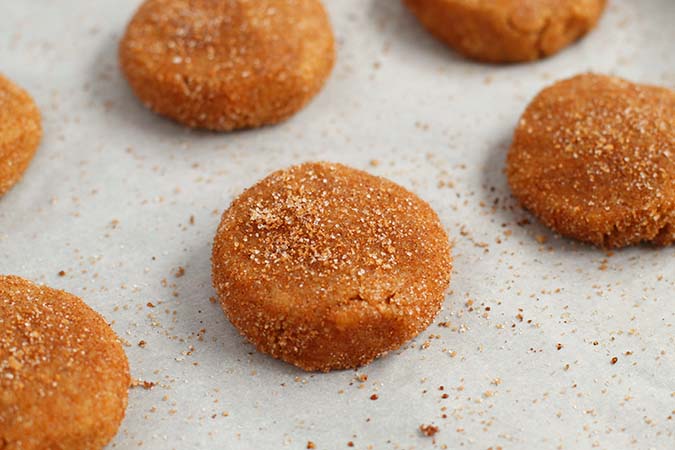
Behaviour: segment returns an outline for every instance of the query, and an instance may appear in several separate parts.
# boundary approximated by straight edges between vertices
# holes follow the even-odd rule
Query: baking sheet
[[[0,70],[31,92],[43,111],[44,141],[24,180],[0,201],[0,273],[11,273],[73,292],[105,316],[125,342],[134,378],[158,384],[152,389],[132,388],[125,421],[109,449],[304,449],[311,440],[317,448],[400,449],[426,448],[509,449],[539,448],[670,449],[675,445],[675,249],[639,247],[608,254],[552,235],[511,200],[502,169],[512,130],[530,97],[553,80],[589,70],[675,87],[675,3],[671,0],[613,1],[598,29],[579,44],[544,62],[500,67],[477,64],[459,58],[428,36],[396,0],[326,0],[339,43],[337,67],[323,92],[301,113],[281,126],[229,134],[191,132],[144,109],[131,94],[116,66],[116,43],[139,1],[1,0]],[[312,375],[258,353],[238,335],[211,298],[209,249],[221,212],[239,192],[274,169],[308,160],[328,160],[346,163],[398,181],[432,203],[455,242],[452,287],[436,323],[404,348],[357,371]],[[433,439],[418,432],[422,423],[440,427]]]

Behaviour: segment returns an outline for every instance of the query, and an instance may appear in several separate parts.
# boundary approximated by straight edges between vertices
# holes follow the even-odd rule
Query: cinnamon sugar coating
[[[7,192],[13,185],[19,181],[34,155],[41,139],[42,133],[40,113],[33,100],[27,92],[0,74],[0,196]]]
[[[302,108],[321,88],[331,72],[335,57],[333,32],[325,9],[319,0],[145,0],[132,19],[120,43],[119,56],[121,67],[135,94],[152,110],[188,126],[223,131],[273,124],[284,120]]]
[[[605,75],[584,74],[554,84],[539,93],[525,111],[515,132],[513,143],[508,155],[507,173],[514,195],[548,226],[561,234],[604,247],[622,247],[645,241],[660,245],[671,244],[675,239],[675,92],[665,88],[638,84]]]
[[[390,181],[339,164],[307,163],[273,173],[244,192],[224,213],[214,241],[212,259],[214,284],[224,311],[230,320],[259,350],[309,371],[353,368],[367,363],[383,353],[398,348],[429,325],[441,307],[451,274],[450,243],[437,215],[428,204],[412,193]]]
[[[467,57],[485,62],[502,63],[530,61],[540,59],[556,53],[584,35],[596,25],[606,5],[606,0],[404,0],[404,2],[426,28],[436,37]]]
[[[68,293],[36,285],[17,276],[0,276],[0,448],[4,450],[101,450],[114,436],[123,418],[127,402],[127,391],[130,381],[127,359],[115,334],[102,318],[78,298]]]

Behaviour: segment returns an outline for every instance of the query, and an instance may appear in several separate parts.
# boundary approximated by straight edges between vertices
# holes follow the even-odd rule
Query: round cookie
[[[28,93],[0,74],[0,196],[7,192],[14,184],[18,182],[27,168],[35,153],[39,144],[42,134],[40,113],[33,100]]]
[[[260,350],[309,371],[353,368],[367,363],[383,353],[397,348],[427,327],[441,308],[451,272],[450,246],[447,235],[436,214],[428,204],[415,195],[390,181],[339,164],[307,163],[273,173],[244,192],[224,213],[214,241],[212,259],[213,283],[225,313],[236,328]]]
[[[119,57],[122,70],[136,95],[153,111],[191,127],[224,131],[274,124],[284,120],[302,108],[321,88],[331,72],[335,57],[333,32],[326,12],[320,0],[269,0],[264,2],[252,0],[146,0],[133,17],[120,44]]]
[[[436,37],[467,57],[486,62],[501,63],[531,61],[546,57],[557,52],[583,36],[596,25],[606,5],[606,0],[404,0],[404,2],[426,28]]]
[[[130,376],[126,356],[115,334],[102,318],[78,298],[68,293],[36,285],[17,276],[0,276],[0,448],[4,450],[84,449],[89,450],[102,449],[115,434],[125,413]]]
[[[636,84],[614,77],[591,74],[585,74],[556,83],[540,92],[525,111],[516,130],[507,160],[507,175],[514,194],[524,205],[550,227],[561,234],[604,247],[621,247],[645,241],[666,246],[675,240],[675,92],[665,88]]]

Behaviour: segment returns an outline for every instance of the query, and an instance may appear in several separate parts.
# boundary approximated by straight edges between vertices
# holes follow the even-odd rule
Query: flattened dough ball
[[[40,113],[33,100],[27,92],[0,74],[0,196],[7,192],[14,184],[18,182],[27,168],[35,153],[39,144],[42,134]]]
[[[513,143],[508,155],[507,168],[508,180],[516,197],[548,226],[561,234],[604,247],[620,247],[647,241],[662,245],[671,244],[675,239],[675,92],[665,88],[637,84],[614,77],[590,74],[585,74],[556,83],[540,92],[525,111],[515,132]]]
[[[0,276],[0,447],[4,450],[98,450],[103,448],[116,433],[125,412],[130,380],[127,359],[115,334],[102,318],[78,298],[68,293],[37,285],[16,276]]]
[[[583,36],[596,25],[606,5],[606,0],[404,0],[405,3],[427,29],[436,37],[467,57],[485,62],[502,63],[532,61],[552,55]]]
[[[450,246],[447,235],[433,209],[417,196],[392,182],[339,164],[307,163],[273,173],[244,192],[224,213],[214,241],[212,259],[214,284],[224,311],[234,326],[260,350],[309,371],[353,368],[367,363],[383,353],[397,348],[427,327],[440,309],[451,274]]]
[[[188,126],[223,131],[279,123],[301,109],[321,88],[331,72],[334,62],[334,37],[327,14],[319,0],[146,0],[133,17],[120,44],[119,53],[121,67],[134,92],[152,110]]]

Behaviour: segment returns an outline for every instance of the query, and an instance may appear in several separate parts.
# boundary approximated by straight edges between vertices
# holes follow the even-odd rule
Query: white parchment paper
[[[580,43],[550,59],[535,64],[491,66],[463,60],[427,35],[397,0],[326,0],[339,44],[337,66],[325,89],[303,112],[280,126],[229,134],[191,132],[144,109],[132,95],[117,68],[117,42],[138,0],[0,0],[0,70],[32,93],[42,111],[45,131],[42,146],[22,182],[0,201],[0,273],[15,274],[73,292],[105,316],[124,340],[134,378],[157,383],[154,389],[132,388],[126,418],[110,449],[305,449],[309,440],[319,449],[397,449],[447,448],[492,449],[675,449],[675,249],[639,247],[608,254],[552,235],[512,201],[502,170],[513,127],[533,94],[556,79],[589,70],[675,87],[675,0],[613,0],[598,29]],[[307,160],[335,160],[393,179],[414,191],[434,206],[455,242],[453,283],[437,322],[405,348],[359,370],[312,375],[258,353],[238,335],[211,298],[209,249],[221,212],[239,192],[273,170]],[[433,439],[418,432],[423,423],[440,427]]]

